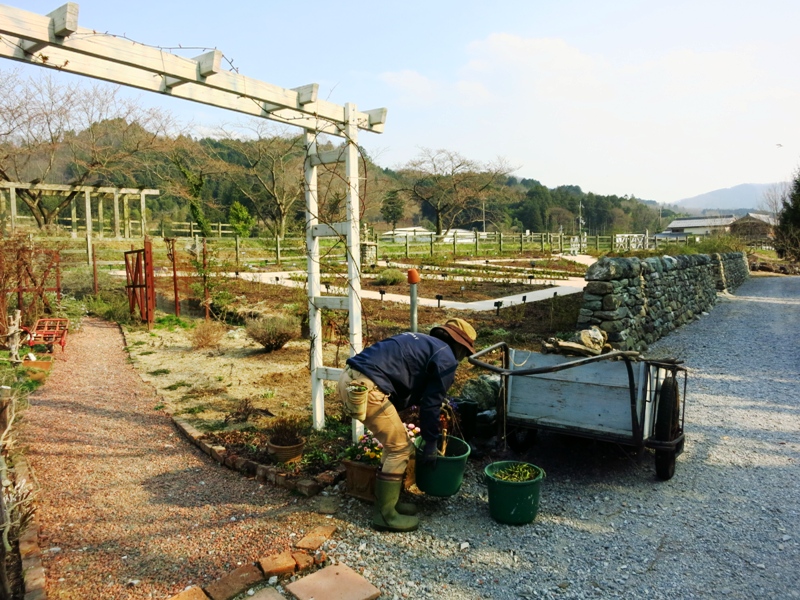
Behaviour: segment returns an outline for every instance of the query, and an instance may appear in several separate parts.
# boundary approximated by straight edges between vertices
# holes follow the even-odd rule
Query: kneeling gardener
[[[361,421],[383,446],[382,465],[377,477],[375,489],[376,500],[373,521],[375,529],[394,531],[412,531],[418,528],[415,505],[398,503],[405,470],[414,447],[397,412],[411,405],[419,405],[421,435],[425,441],[424,460],[435,460],[439,435],[439,413],[447,391],[453,383],[458,362],[475,352],[476,330],[464,319],[449,319],[444,325],[433,327],[428,335],[419,333],[403,333],[375,343],[349,359],[339,381],[338,392],[349,415]]]

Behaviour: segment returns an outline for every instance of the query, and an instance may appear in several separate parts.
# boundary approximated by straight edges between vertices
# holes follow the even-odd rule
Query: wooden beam
[[[118,188],[103,186],[91,186],[59,184],[13,182],[0,181],[0,187],[44,191],[77,192],[84,192],[88,190],[92,193],[101,193],[112,194],[116,192],[122,194],[137,194],[144,193],[147,195],[160,195],[160,190],[147,188],[143,189],[135,188]]]
[[[50,27],[53,36],[62,38],[68,36],[76,31],[78,27],[78,5],[74,3],[67,3],[47,15],[50,20]],[[22,43],[23,47],[26,52],[33,53],[40,51],[47,46],[50,42],[40,41],[27,41]]]
[[[326,224],[317,224],[310,227],[311,233],[313,237],[346,237],[350,231],[350,225],[346,221],[341,223],[335,223],[330,225]]]
[[[324,151],[311,156],[310,159],[314,166],[334,164],[338,163],[345,162],[345,153],[343,149],[338,149],[336,150]]]

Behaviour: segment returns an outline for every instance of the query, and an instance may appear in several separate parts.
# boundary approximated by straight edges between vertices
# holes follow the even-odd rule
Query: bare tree
[[[142,109],[136,102],[120,97],[119,88],[101,84],[86,88],[73,84],[58,85],[48,74],[24,80],[14,73],[0,73],[0,180],[9,182],[48,183],[75,185],[136,185],[133,175],[136,155],[161,147],[174,125],[173,117],[164,111]],[[53,197],[42,191],[20,189],[18,196],[27,205],[40,228],[53,224],[61,211],[70,205],[75,194]]]
[[[248,128],[253,135],[253,139],[241,139],[227,132],[219,142],[204,146],[210,157],[219,162],[227,163],[226,175],[242,196],[248,200],[258,220],[281,238],[285,235],[288,223],[304,197],[304,164],[306,153],[303,135],[292,135],[265,122],[257,122]]]
[[[480,206],[482,201],[486,200],[492,187],[513,170],[502,158],[490,164],[483,164],[468,159],[454,151],[423,148],[418,157],[408,163],[404,169],[410,183],[403,191],[410,195],[411,199],[428,208],[434,213],[436,234],[441,235],[444,230],[453,228],[465,212]]]

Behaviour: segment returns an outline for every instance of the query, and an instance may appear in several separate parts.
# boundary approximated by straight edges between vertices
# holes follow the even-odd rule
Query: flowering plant
[[[345,458],[355,461],[373,465],[380,465],[383,446],[368,430],[364,435],[362,435],[356,443],[345,449],[344,454]]]
[[[411,442],[413,443],[415,439],[421,432],[421,430],[419,426],[413,423],[404,423],[405,429],[408,436]]]

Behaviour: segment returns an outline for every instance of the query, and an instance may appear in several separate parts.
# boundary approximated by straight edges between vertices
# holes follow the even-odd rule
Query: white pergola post
[[[316,132],[305,129],[305,143],[307,155],[305,163],[306,239],[308,256],[307,261],[307,288],[309,312],[310,354],[312,417],[314,429],[321,429],[324,425],[324,379],[319,376],[324,365],[321,314],[314,301],[321,293],[319,257],[319,238],[313,234],[313,228],[319,224],[318,213],[318,196],[317,167],[313,159],[317,154]]]
[[[356,121],[356,105],[351,103],[345,103],[345,127],[346,145],[345,154],[345,182],[347,187],[346,204],[346,214],[349,227],[347,237],[349,300],[349,320],[350,356],[355,355],[363,350],[361,309],[360,260],[360,217],[359,194],[358,165],[358,129]]]

